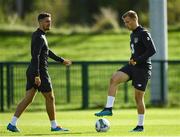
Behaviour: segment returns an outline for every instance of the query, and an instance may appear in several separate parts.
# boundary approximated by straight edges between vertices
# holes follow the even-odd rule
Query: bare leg
[[[46,103],[46,107],[47,113],[49,117],[49,119],[51,123],[51,131],[70,131],[67,129],[63,128],[59,126],[58,125],[56,121],[55,102],[54,94],[51,90],[50,92],[44,92],[42,93],[45,98]]]
[[[33,88],[29,89],[31,90],[26,91],[26,94],[22,101],[19,103],[14,114],[15,117],[19,118],[23,112],[27,107],[33,100],[35,95],[36,95],[36,90]]]
[[[109,89],[108,92],[107,101],[104,109],[101,111],[97,113],[94,114],[97,116],[112,116],[113,114],[112,115],[112,110],[114,103],[117,90],[118,86],[119,83],[126,82],[129,78],[129,76],[125,73],[121,71],[117,71],[119,72],[114,73],[110,81]]]
[[[138,114],[144,114],[145,112],[145,107],[144,98],[145,92],[137,89],[135,89],[135,99],[137,107],[137,110]]]
[[[26,90],[26,94],[22,101],[19,103],[17,107],[13,117],[12,118],[11,122],[8,124],[7,129],[8,130],[14,132],[20,132],[20,130],[16,127],[17,121],[18,119],[27,107],[33,100],[33,99],[36,94],[36,90],[33,88],[31,89],[27,91]]]
[[[135,89],[135,98],[137,107],[138,117],[138,121],[137,125],[139,126],[143,126],[144,125],[145,107],[144,98],[145,92],[137,89]]]
[[[109,89],[108,92],[108,96],[112,96],[115,97],[117,91],[118,85],[119,83],[126,82],[129,78],[129,77],[126,73],[119,71],[114,74],[113,75],[110,81]]]
[[[46,104],[46,108],[50,121],[55,120],[56,119],[55,110],[55,101],[54,94],[51,90],[51,92],[44,92],[42,93],[45,98]]]

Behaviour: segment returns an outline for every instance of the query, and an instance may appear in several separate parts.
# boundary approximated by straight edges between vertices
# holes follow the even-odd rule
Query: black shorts
[[[38,91],[43,92],[48,92],[52,91],[52,86],[51,79],[49,75],[47,70],[40,70],[40,72],[41,84],[38,88],[36,84],[35,86],[35,76],[32,74],[34,74],[32,70],[29,68],[28,68],[26,72],[27,81],[26,86],[26,91],[32,88],[33,87],[36,89],[38,89]]]
[[[132,84],[136,89],[140,90],[145,91],[149,78],[150,80],[151,74],[151,70],[150,70],[146,68],[142,68],[134,66],[128,64],[126,65],[117,71],[121,71],[127,74],[130,78],[129,80],[132,80]]]

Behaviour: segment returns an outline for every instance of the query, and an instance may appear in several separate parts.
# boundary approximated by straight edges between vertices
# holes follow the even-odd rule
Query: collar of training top
[[[46,33],[39,28],[36,30],[43,34],[44,34]]]
[[[133,33],[138,31],[142,29],[143,29],[142,26],[139,25],[134,31],[133,29]]]

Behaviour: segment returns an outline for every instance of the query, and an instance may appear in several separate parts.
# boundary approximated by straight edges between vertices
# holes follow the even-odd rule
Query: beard
[[[50,26],[44,26],[43,28],[45,31],[50,30]]]

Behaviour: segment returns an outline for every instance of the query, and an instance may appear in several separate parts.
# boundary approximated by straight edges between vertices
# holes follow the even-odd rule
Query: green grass
[[[12,133],[6,130],[6,126],[12,117],[12,113],[1,113],[0,118],[0,135],[3,136],[62,136],[118,136],[173,136],[180,136],[180,125],[179,121],[180,117],[180,112],[175,109],[147,109],[145,124],[145,132],[141,133],[131,133],[127,131],[131,130],[135,126],[137,121],[136,117],[137,117],[135,109],[124,109],[120,110],[115,110],[113,117],[106,117],[110,122],[111,126],[109,131],[105,133],[100,133],[96,132],[94,126],[97,119],[93,114],[98,110],[90,110],[68,111],[57,112],[57,118],[60,123],[65,127],[70,129],[70,132],[50,132],[50,126],[46,112],[25,112],[19,120],[18,126],[21,130],[21,133]]]
[[[59,34],[49,35],[47,33],[47,37],[49,42],[49,47],[58,55],[72,59],[74,61],[82,60],[86,61],[89,60],[128,60],[130,55],[129,44],[129,33],[123,33],[115,34],[111,33],[107,34],[85,34],[63,35]],[[0,61],[29,61],[30,59],[30,42],[31,34],[29,33],[22,34],[10,33],[6,34],[0,33],[0,57],[1,55]],[[180,59],[179,55],[180,53],[179,41],[180,37],[180,32],[169,32],[168,35],[168,50],[169,48],[168,55],[170,60],[175,60]]]
[[[124,32],[124,33],[115,34],[111,33],[107,34],[79,34],[69,35],[55,34],[47,36],[49,43],[50,48],[59,55],[72,59],[73,61],[84,60],[86,61],[89,60],[93,61],[98,60],[128,60],[130,55],[129,44],[129,33]],[[0,61],[30,61],[30,33],[26,33],[22,34],[18,33],[4,33],[0,32]],[[106,98],[109,80],[114,71],[121,67],[119,64],[110,67],[104,66],[93,65],[89,67],[89,78],[90,97],[89,101],[90,103],[90,107],[96,107],[104,105]],[[180,71],[179,65],[169,65],[168,75],[169,91],[169,106],[176,106],[180,104],[178,95],[179,91],[179,79],[178,75]],[[76,104],[77,108],[81,107],[82,94],[81,91],[81,66],[77,66],[73,64],[71,68],[71,96],[72,104]],[[65,81],[66,77],[65,68],[55,67],[57,68],[49,68],[49,71],[52,78],[55,94],[58,98],[66,96],[66,83]],[[14,74],[15,78],[14,82],[15,100],[15,105],[24,96],[24,92],[26,65],[24,69],[20,67],[15,70]],[[174,60],[180,59],[180,56],[176,56],[180,54],[179,38],[180,40],[180,32],[169,32],[168,36],[169,46],[169,59]],[[123,91],[123,84],[119,90],[118,96],[122,102],[117,102],[117,104],[122,104],[124,95],[121,91]],[[129,101],[131,105],[133,101],[132,93],[133,89],[129,88],[128,94],[130,98]],[[150,104],[150,95],[149,90],[146,95],[146,104]],[[43,99],[38,96],[36,100],[37,100],[36,104],[41,104]],[[66,99],[57,100],[57,103],[66,103]],[[101,70],[105,74],[101,74],[97,69]],[[60,69],[65,70],[63,71],[56,71]],[[131,83],[129,81],[129,87],[131,87]]]
[[[130,53],[129,49],[128,40],[129,36],[127,34],[123,35],[111,34],[93,35],[89,35],[83,34],[85,35],[78,34],[80,35],[51,35],[47,37],[48,39],[50,48],[56,53],[61,56],[70,58],[71,59],[76,61],[79,60],[123,60],[127,59]],[[0,43],[1,57],[0,61],[29,61],[30,59],[30,35],[16,36],[10,35],[6,36],[1,36],[0,39]],[[123,49],[127,49],[122,52],[120,51]]]

